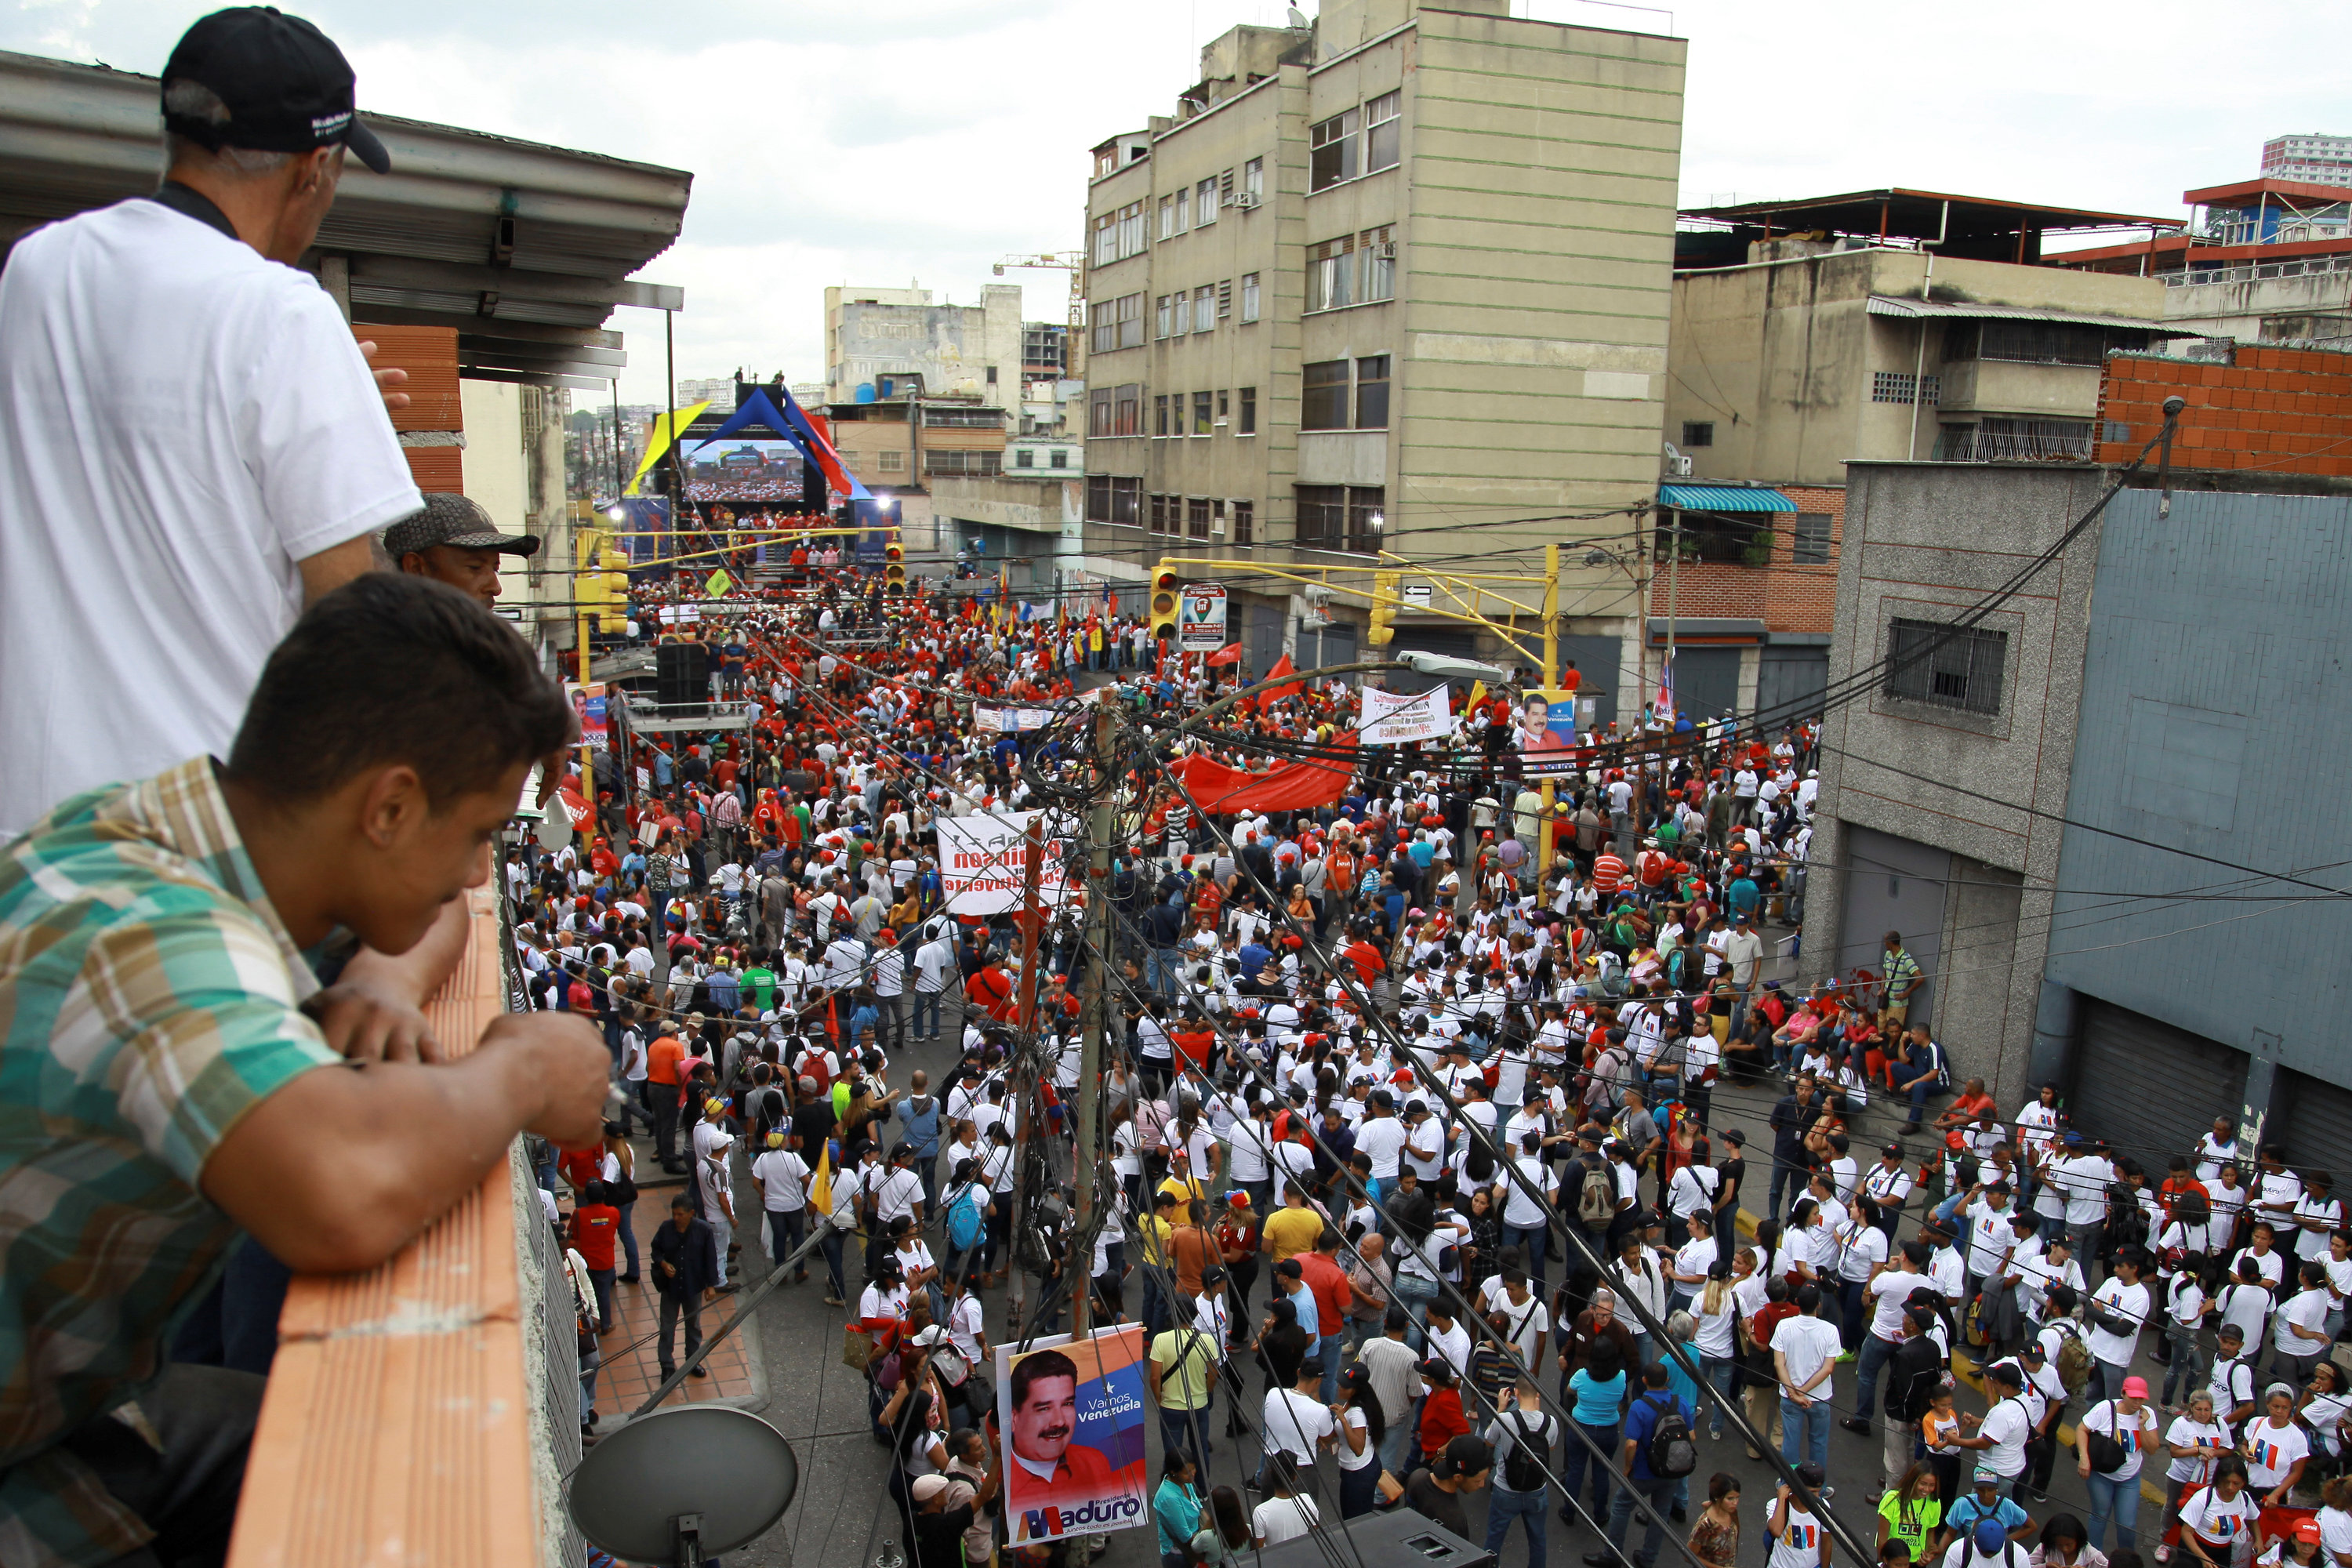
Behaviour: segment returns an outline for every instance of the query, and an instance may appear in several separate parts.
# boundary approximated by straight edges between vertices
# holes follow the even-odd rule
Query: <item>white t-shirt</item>
[[[2025,1468],[2024,1446],[2031,1435],[2032,1420],[2023,1399],[2011,1396],[1995,1403],[1989,1410],[1976,1436],[1991,1440],[1995,1446],[1980,1451],[1982,1465],[2005,1479],[2021,1475]]]
[[[2233,1545],[2237,1539],[2251,1532],[2261,1509],[2250,1488],[2242,1488],[2235,1498],[2224,1501],[2212,1488],[2207,1486],[2183,1500],[2179,1517],[2184,1526],[2196,1531],[2208,1545]]]
[[[152,774],[200,752],[226,755],[268,653],[292,626],[304,603],[299,562],[417,511],[421,499],[352,331],[317,281],[188,216],[134,198],[39,228],[17,242],[0,278],[0,840],[14,837],[65,796],[108,782]]]
[[[2122,1468],[2104,1474],[2117,1481],[2138,1476],[2144,1452],[2155,1449],[2159,1442],[2157,1412],[2144,1405],[2136,1416],[2124,1414],[2116,1401],[2102,1401],[2093,1405],[2080,1421],[2083,1428],[2113,1436],[2126,1447],[2126,1458]]]
[[[2190,1447],[2200,1444],[2217,1446],[2227,1451],[2232,1445],[2226,1422],[2197,1423],[2185,1415],[2175,1418],[2163,1436],[2166,1444]],[[2195,1457],[2172,1457],[2166,1473],[2168,1479],[2196,1484],[2209,1480],[2219,1456],[2210,1453]]]
[[[1270,1498],[1259,1503],[1252,1513],[1253,1534],[1266,1546],[1307,1536],[1320,1520],[1317,1506],[1311,1497]]]
[[[798,1152],[785,1148],[764,1151],[751,1164],[751,1175],[761,1184],[764,1208],[769,1212],[786,1213],[803,1209],[807,1205],[806,1182],[812,1173]]]
[[[1915,1290],[1928,1288],[1929,1282],[1924,1275],[1906,1267],[1882,1273],[1866,1287],[1864,1294],[1874,1303],[1870,1331],[1884,1342],[1895,1342],[1908,1300]]]
[[[2327,1347],[2328,1340],[2302,1338],[2292,1331],[2294,1324],[2312,1331],[2321,1331],[2330,1305],[2330,1298],[2325,1288],[2298,1291],[2279,1306],[2272,1320],[2273,1342],[2278,1351],[2294,1357],[2315,1355]]]
[[[1773,1538],[1768,1568],[1819,1568],[1824,1528],[1819,1519],[1798,1506],[1792,1500],[1788,1506],[1782,1533]]]
[[[2266,1416],[2258,1416],[2248,1423],[2243,1433],[2250,1489],[2264,1492],[2277,1486],[2297,1461],[2308,1456],[2311,1447],[2302,1427],[2291,1421],[2285,1427],[2273,1426]]]
[[[1265,1453],[1286,1451],[1298,1460],[1303,1471],[1312,1465],[1318,1442],[1335,1429],[1330,1409],[1313,1397],[1291,1389],[1275,1389],[1266,1394],[1262,1413],[1261,1436]]]
[[[1838,1355],[1842,1348],[1837,1327],[1822,1319],[1801,1313],[1783,1321],[1774,1331],[1770,1347],[1787,1360],[1788,1378],[1782,1384],[1783,1395],[1794,1394],[1825,1363]],[[1808,1392],[1807,1398],[1829,1398],[1832,1380],[1826,1380]]]
[[[2088,1329],[2088,1347],[2096,1360],[2120,1366],[2128,1366],[2137,1349],[2139,1329],[2151,1318],[2151,1294],[2147,1284],[2125,1285],[2118,1279],[2111,1279],[2102,1284],[2093,1300],[2132,1326],[2130,1333],[2112,1333],[2095,1321]]]

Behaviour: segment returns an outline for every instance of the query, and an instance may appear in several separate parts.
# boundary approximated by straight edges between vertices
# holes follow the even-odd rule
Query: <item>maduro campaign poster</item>
[[[945,912],[959,916],[982,916],[1013,910],[1021,904],[1026,853],[1025,833],[1035,812],[1002,812],[937,819]],[[1070,848],[1067,834],[1047,821],[1040,879],[1041,903],[1056,906],[1071,896],[1065,872]]]
[[[1144,1336],[1142,1324],[1101,1329],[1082,1342],[1066,1335],[1039,1337],[1024,1351],[1011,1343],[995,1346],[1000,1430],[1007,1446],[1003,1474],[1004,1514],[1013,1545],[1142,1526],[1150,1520],[1145,1436]]]
[[[1360,740],[1366,745],[1389,745],[1445,738],[1452,731],[1448,687],[1442,682],[1425,691],[1406,696],[1370,687],[1362,688]]]

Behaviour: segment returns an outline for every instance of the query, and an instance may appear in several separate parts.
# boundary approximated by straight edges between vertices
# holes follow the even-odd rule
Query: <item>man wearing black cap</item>
[[[379,173],[390,166],[383,146],[353,115],[353,75],[339,50],[307,21],[247,7],[200,19],[176,46],[162,77],[167,179],[157,194],[75,216],[20,238],[0,274],[0,838],[12,837],[62,797],[111,780],[152,774],[197,753],[225,754],[267,658],[308,603],[371,567],[373,531],[416,510],[421,501],[361,347],[318,280],[296,268],[334,199],[347,147]]]
[[[392,525],[383,535],[383,550],[402,572],[436,579],[466,592],[494,609],[500,592],[499,577],[503,556],[528,557],[537,552],[542,541],[533,535],[502,535],[481,505],[462,494],[436,492],[425,495],[424,510]]]

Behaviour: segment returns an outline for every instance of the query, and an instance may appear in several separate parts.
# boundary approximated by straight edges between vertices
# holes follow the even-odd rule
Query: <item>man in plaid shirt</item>
[[[0,1563],[97,1565],[137,1552],[168,1563],[225,1550],[263,1380],[249,1373],[165,1362],[166,1334],[215,1282],[241,1230],[297,1271],[354,1271],[380,1264],[479,1184],[523,1129],[572,1146],[598,1138],[609,1058],[591,1025],[560,1012],[496,1018],[473,1051],[448,1060],[415,1009],[454,963],[458,943],[419,943],[451,928],[444,908],[488,875],[488,844],[513,812],[529,766],[569,740],[571,708],[510,628],[473,598],[425,578],[369,574],[320,600],[269,658],[226,764],[200,755],[151,778],[71,796],[0,853]],[[337,937],[366,944],[334,993],[321,992],[310,958]]]

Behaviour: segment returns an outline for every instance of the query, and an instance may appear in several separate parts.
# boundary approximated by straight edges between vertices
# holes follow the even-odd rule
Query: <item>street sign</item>
[[[1226,643],[1227,590],[1220,584],[1188,584],[1183,586],[1179,615],[1179,648],[1183,653],[1211,653],[1222,648]]]
[[[1401,601],[1403,608],[1425,611],[1433,608],[1433,584],[1426,582],[1403,584],[1401,590]]]

